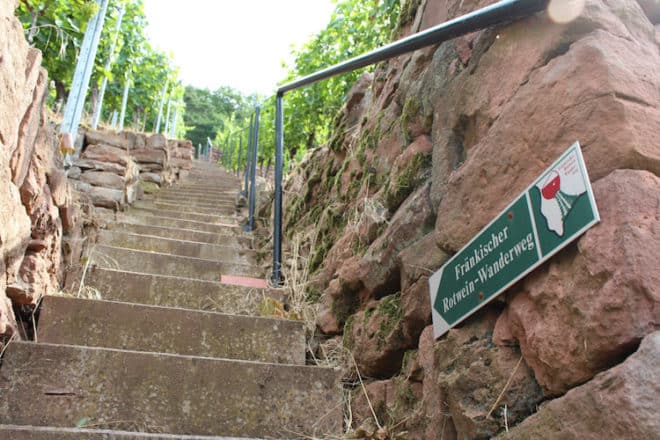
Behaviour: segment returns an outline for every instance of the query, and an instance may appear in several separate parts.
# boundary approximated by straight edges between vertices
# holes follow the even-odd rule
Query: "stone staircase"
[[[256,265],[254,252],[248,248],[251,238],[235,225],[233,202],[240,186],[239,180],[210,164],[197,161],[188,179],[177,187],[160,191],[153,199],[141,202],[102,231],[85,268],[81,268],[70,288],[85,298],[60,296],[43,298],[37,326],[37,342],[11,342],[7,348],[0,369],[0,439],[30,440],[109,439],[338,438],[342,428],[342,399],[338,373],[331,369],[305,366],[305,334],[302,322],[256,317],[262,298],[278,294],[265,288],[265,272]]]

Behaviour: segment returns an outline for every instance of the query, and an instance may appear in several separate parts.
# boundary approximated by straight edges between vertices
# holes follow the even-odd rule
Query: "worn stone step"
[[[235,201],[227,202],[221,202],[217,203],[211,202],[199,202],[188,199],[175,200],[169,199],[162,199],[157,197],[150,200],[144,200],[143,203],[147,203],[161,209],[215,215],[226,212],[230,215],[234,213],[236,209]]]
[[[225,194],[234,193],[238,191],[240,187],[240,181],[235,183],[225,184],[215,184],[211,185],[201,184],[201,185],[186,183],[179,184],[162,190],[163,191],[185,191],[203,194]]]
[[[130,430],[137,426],[148,432],[166,432],[175,434],[289,438],[327,438],[339,436],[342,429],[342,402],[339,373],[331,369],[252,362],[41,343],[14,342],[8,345],[0,372],[0,424],[74,427],[82,420],[101,429]]]
[[[108,300],[162,306],[211,311],[234,314],[251,315],[259,315],[261,305],[267,297],[284,303],[283,291],[274,289],[258,289],[166,275],[157,275],[108,269],[97,267],[89,267],[85,272],[83,267],[69,269],[66,279],[66,291],[77,295],[79,291],[82,296]]]
[[[209,281],[220,281],[221,275],[241,275],[261,278],[265,275],[263,268],[227,261],[217,261],[153,252],[148,252],[105,245],[96,245],[91,252],[90,261],[99,267],[119,270],[136,271],[143,273],[198,279]]]
[[[229,205],[235,208],[237,197],[210,198],[199,196],[179,195],[175,196],[167,195],[155,195],[152,200],[155,202],[173,204],[182,204],[193,207],[210,208],[212,209],[220,206],[224,207]]]
[[[196,356],[300,365],[305,365],[305,336],[303,322],[216,313],[212,312],[99,300],[82,299],[59,296],[47,296],[42,300],[38,325],[38,341],[48,343],[122,349]]]
[[[187,206],[213,209],[219,206],[225,207],[229,205],[234,208],[237,197],[210,197],[190,195],[183,194],[179,195],[164,195],[158,194],[149,200],[154,202],[172,204],[183,204]]]
[[[162,202],[156,199],[152,200],[142,200],[135,202],[134,207],[140,209],[144,208],[183,213],[192,215],[219,216],[231,216],[235,211],[235,206],[227,204],[226,205],[208,206],[197,207],[190,204]]]
[[[195,193],[193,192],[183,191],[175,193],[154,193],[153,198],[159,200],[171,202],[187,201],[191,203],[214,204],[235,204],[237,197],[238,191],[231,190],[231,193],[213,194],[212,195]]]
[[[157,236],[128,233],[114,230],[100,230],[98,237],[98,243],[111,246],[176,255],[199,258],[208,260],[221,261],[250,265],[255,265],[256,252],[250,249],[228,245],[221,245],[167,238]]]
[[[91,429],[79,428],[66,428],[31,426],[0,425],[0,439],[13,440],[258,440],[253,438],[217,436],[196,436],[146,433],[112,430]]]
[[[209,188],[201,189],[193,187],[189,187],[181,185],[161,189],[158,193],[159,194],[171,195],[182,194],[197,196],[222,197],[228,197],[235,196],[240,190],[240,186],[235,186],[220,188]]]
[[[251,246],[253,240],[251,236],[245,235],[237,228],[235,233],[232,228],[224,228],[215,233],[199,231],[192,229],[187,229],[179,227],[170,227],[156,226],[148,224],[144,224],[121,222],[108,224],[108,229],[128,233],[146,235],[182,240],[230,246],[236,247],[241,246],[248,248]]]
[[[234,219],[226,219],[229,223],[209,223],[192,220],[188,220],[163,216],[155,216],[152,212],[136,210],[131,210],[130,213],[123,213],[117,216],[117,221],[128,223],[133,223],[137,224],[150,225],[161,227],[178,228],[203,232],[219,234],[234,233],[240,233],[241,229],[236,223]]]
[[[192,187],[188,187],[183,185],[179,185],[161,189],[156,194],[169,195],[180,195],[205,196],[219,198],[231,197],[236,195],[241,190],[241,186],[221,187],[212,187],[204,189],[200,189]]]
[[[140,205],[135,205],[128,211],[129,215],[135,213],[145,215],[161,216],[174,219],[189,220],[206,223],[225,225],[234,225],[236,221],[229,212],[221,213],[220,212],[216,215],[200,214],[171,210],[159,209],[158,208],[145,206],[144,204],[140,203]]]

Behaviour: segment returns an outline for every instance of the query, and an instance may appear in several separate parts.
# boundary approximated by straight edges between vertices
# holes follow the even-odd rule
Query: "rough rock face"
[[[498,30],[497,36],[484,32],[474,41],[472,56],[467,67],[447,76],[431,102],[436,104],[434,116],[434,187],[432,193],[439,204],[436,228],[444,249],[457,250],[502,209],[563,151],[577,139],[581,142],[591,179],[598,179],[618,168],[647,169],[656,173],[660,172],[660,152],[655,138],[660,129],[660,90],[657,86],[660,57],[653,36],[653,27],[635,0],[625,0],[609,6],[607,1],[587,0],[582,14],[568,25],[557,25],[550,18],[541,16]],[[439,71],[446,58],[436,57],[433,71]],[[531,25],[535,32],[524,30]]]
[[[425,380],[437,384],[436,388],[442,397],[441,407],[447,408],[459,438],[490,438],[504,427],[504,406],[508,423],[513,425],[532,413],[544,396],[534,377],[532,370],[528,368],[518,350],[508,347],[498,347],[492,343],[492,333],[497,315],[496,310],[491,306],[463,326],[449,331],[446,337],[433,346],[425,348],[433,350],[433,354],[427,353],[423,355],[427,360],[431,355],[436,358],[429,375]]]
[[[659,328],[658,240],[660,151],[660,30],[657,0],[585,0],[581,2],[553,2],[552,10],[507,25],[475,33],[383,63],[352,86],[327,145],[314,149],[285,182],[285,233],[290,241],[300,239],[310,268],[309,298],[318,298],[318,329],[327,334],[343,334],[344,343],[350,348],[362,373],[382,380],[369,389],[388,407],[391,386],[404,375],[406,351],[418,348],[422,377],[424,429],[409,429],[410,438],[489,438],[504,430],[504,407],[509,427],[524,421],[543,399],[567,393],[626,360],[645,336]],[[431,332],[428,276],[465,244],[575,141],[580,141],[603,221],[475,316],[434,343]],[[490,0],[412,0],[403,3],[398,35],[404,36],[494,2]],[[572,20],[558,22],[566,6],[581,5]],[[653,424],[644,428],[659,435]]]
[[[522,439],[527,440],[544,439],[577,439],[594,440],[606,438],[617,438],[635,440],[643,440],[657,438],[660,431],[660,421],[658,417],[658,408],[660,404],[660,332],[654,332],[643,339],[638,350],[621,364],[596,376],[592,381],[571,390],[563,396],[542,405],[537,413],[527,419],[507,435],[501,435],[502,439]]]
[[[660,178],[646,171],[619,170],[594,183],[594,194],[600,209],[602,222],[588,231],[575,247],[568,249],[552,261],[548,267],[527,279],[522,290],[511,298],[507,312],[501,316],[502,324],[520,344],[527,361],[534,370],[537,379],[549,394],[562,394],[572,387],[591,379],[596,373],[617,363],[632,352],[644,336],[660,327],[660,255],[657,251],[660,247]]]
[[[61,245],[62,237],[61,212],[69,208],[72,202],[66,180],[61,180],[61,164],[58,160],[57,147],[43,107],[48,82],[46,73],[41,67],[41,53],[27,46],[22,27],[14,15],[16,2],[12,0],[4,3],[0,10],[0,135],[0,243],[0,339],[17,332],[16,320],[11,306],[33,305],[44,295],[57,291],[61,277]]]

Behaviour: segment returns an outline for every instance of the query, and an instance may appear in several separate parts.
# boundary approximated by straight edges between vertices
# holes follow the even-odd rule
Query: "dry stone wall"
[[[189,141],[166,140],[163,136],[126,132],[122,133],[82,130],[78,137],[80,158],[65,172],[63,152],[69,146],[55,135],[55,127],[49,121],[45,106],[48,84],[48,74],[41,66],[41,53],[27,44],[22,26],[14,16],[17,0],[3,0],[0,4],[0,348],[8,338],[25,336],[17,319],[29,315],[42,297],[59,292],[66,266],[79,264],[84,244],[89,242],[87,232],[95,223],[95,208],[122,209],[134,201],[141,193],[163,185],[170,185],[185,174],[192,166],[193,148]]]
[[[68,174],[77,190],[86,195],[94,206],[114,210],[122,210],[134,202],[141,194],[155,191],[162,186],[170,186],[191,169],[194,150],[190,141],[167,140],[162,134],[145,134],[126,131],[118,133],[109,131],[81,130],[80,134],[83,138],[82,146],[78,158],[73,160],[73,165]]]
[[[660,220],[660,3],[646,0],[586,0],[582,2],[551,1],[552,10],[508,25],[478,32],[382,64],[353,85],[328,144],[312,151],[285,183],[285,229],[289,245],[300,243],[311,273],[307,296],[318,303],[317,327],[329,338],[341,339],[364,375],[378,380],[368,386],[372,402],[384,419],[415,438],[473,439],[493,437],[520,423],[512,438],[594,438],[593,431],[615,439],[631,424],[588,422],[581,417],[624,411],[620,416],[640,425],[625,432],[635,439],[660,436],[647,408],[660,406],[659,393],[646,390],[633,372],[640,364],[648,371],[659,352],[653,334],[660,327]],[[432,335],[428,277],[490,221],[576,140],[580,141],[603,221],[477,314],[435,342]],[[484,6],[493,1],[410,0],[404,4],[401,33],[409,34]],[[367,426],[371,412],[357,389],[353,413],[355,426]],[[570,20],[557,20],[568,4],[581,5]],[[614,382],[625,384],[625,392],[612,389],[612,398],[598,400]],[[560,427],[562,416],[575,422],[574,429]],[[645,399],[644,403],[633,402],[625,393]]]

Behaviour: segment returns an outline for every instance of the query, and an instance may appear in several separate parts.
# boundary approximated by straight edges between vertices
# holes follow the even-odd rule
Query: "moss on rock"
[[[390,181],[385,192],[383,201],[385,206],[390,212],[394,212],[403,202],[425,179],[424,171],[428,169],[431,165],[431,155],[423,153],[416,153],[405,167],[398,173],[394,179],[390,179]]]

